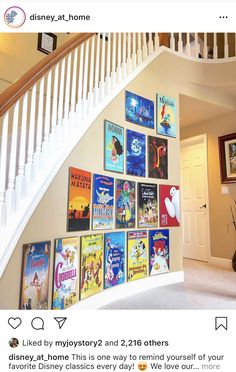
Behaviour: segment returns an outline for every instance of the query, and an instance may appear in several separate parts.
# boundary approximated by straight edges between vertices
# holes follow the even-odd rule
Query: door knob
[[[206,208],[206,204],[205,204],[201,206],[200,209],[205,208]]]

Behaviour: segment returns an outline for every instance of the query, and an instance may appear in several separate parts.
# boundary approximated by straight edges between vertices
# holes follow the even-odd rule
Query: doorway
[[[182,231],[183,257],[201,261],[208,262],[210,255],[210,235],[209,212],[208,181],[207,143],[207,134],[197,136],[181,141],[181,176],[182,220]]]

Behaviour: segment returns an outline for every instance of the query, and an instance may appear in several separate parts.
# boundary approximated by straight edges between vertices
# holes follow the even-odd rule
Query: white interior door
[[[204,261],[208,261],[210,249],[210,238],[209,217],[208,186],[207,163],[207,142],[206,135],[194,137],[181,141],[181,176],[182,220],[182,230],[183,252],[183,257]]]

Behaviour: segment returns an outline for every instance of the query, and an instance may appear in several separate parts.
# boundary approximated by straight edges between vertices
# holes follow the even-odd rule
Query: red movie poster
[[[179,186],[167,185],[160,185],[159,188],[159,193],[160,215],[160,227],[166,227],[179,226],[180,224],[180,205]]]

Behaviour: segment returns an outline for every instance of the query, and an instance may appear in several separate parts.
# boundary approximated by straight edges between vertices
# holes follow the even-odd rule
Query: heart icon
[[[8,319],[8,324],[14,329],[16,329],[21,325],[22,321],[19,317],[14,318],[12,317]]]

